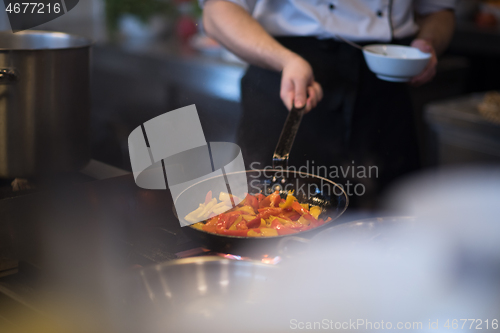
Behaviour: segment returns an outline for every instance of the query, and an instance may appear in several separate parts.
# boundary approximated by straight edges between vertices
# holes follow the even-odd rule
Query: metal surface
[[[0,84],[6,84],[11,83],[17,81],[17,76],[13,69],[0,69]]]
[[[90,93],[90,80],[89,75],[91,42],[87,39],[66,34],[31,31],[15,33],[0,32],[0,177],[27,177],[48,172],[77,170],[90,160],[89,137]]]
[[[289,156],[304,114],[305,106],[299,110],[293,106],[286,120],[273,156],[273,169],[280,169],[286,170],[288,167],[288,162]]]
[[[288,191],[295,190],[294,194],[301,203],[307,203],[321,207],[323,211],[321,217],[325,219],[330,216],[332,220],[319,227],[298,233],[302,237],[311,237],[326,227],[333,225],[335,220],[344,213],[348,205],[348,197],[341,187],[335,183],[325,178],[301,172],[277,170],[249,170],[245,172],[248,178],[250,194],[261,193],[268,195],[279,189],[282,198],[286,198]],[[218,252],[257,257],[264,255],[278,255],[278,244],[280,240],[291,235],[286,235],[271,237],[248,237],[228,236],[211,233],[191,227],[183,227],[184,232],[198,242],[210,249]],[[203,202],[205,194],[209,191],[210,182],[200,182],[190,187],[180,194],[174,201],[183,200],[187,197],[201,197],[199,202]],[[284,183],[275,179],[287,179]],[[227,173],[228,177],[236,173]]]
[[[194,330],[196,326],[201,327],[203,318],[209,319],[222,314],[217,313],[222,305],[254,303],[265,299],[264,287],[272,282],[273,274],[277,269],[275,266],[267,265],[252,261],[239,261],[224,259],[217,257],[200,257],[194,258],[181,259],[144,268],[132,275],[119,293],[122,303],[125,298],[126,309],[122,313],[124,321],[118,331],[123,332],[165,332],[165,330],[176,332]]]

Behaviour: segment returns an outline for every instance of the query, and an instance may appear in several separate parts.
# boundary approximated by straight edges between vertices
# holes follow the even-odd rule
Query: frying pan
[[[348,198],[342,187],[328,179],[307,173],[288,169],[288,158],[305,109],[298,109],[294,107],[288,116],[286,121],[273,157],[273,169],[251,170],[230,173],[204,180],[192,185],[179,194],[174,200],[174,213],[176,202],[191,200],[211,190],[210,185],[213,179],[219,177],[237,177],[245,173],[249,186],[249,194],[262,193],[266,196],[278,190],[282,198],[286,198],[288,191],[293,190],[295,196],[300,203],[308,203],[322,208],[322,217],[325,221],[329,216],[332,220],[319,227],[295,234],[308,239],[326,227],[332,226],[335,220],[348,208]],[[279,254],[277,246],[281,239],[290,235],[283,235],[272,237],[244,237],[213,234],[190,226],[183,229],[187,235],[208,248],[217,252],[255,256]],[[177,216],[185,226],[189,224],[182,216]],[[196,203],[204,202],[201,197]],[[193,210],[198,207],[194,205]]]
[[[278,247],[281,255],[285,257],[292,257],[300,253],[293,253],[294,243],[301,243],[307,245],[296,248],[300,250],[306,249],[305,252],[316,253],[326,253],[329,251],[337,251],[337,248],[332,248],[331,244],[336,244],[345,248],[350,247],[354,248],[366,245],[374,245],[384,247],[389,247],[394,245],[394,239],[398,239],[406,232],[411,235],[415,232],[416,218],[411,216],[389,216],[383,217],[369,218],[348,222],[322,231],[312,239],[308,239],[300,237],[291,237],[281,240]]]

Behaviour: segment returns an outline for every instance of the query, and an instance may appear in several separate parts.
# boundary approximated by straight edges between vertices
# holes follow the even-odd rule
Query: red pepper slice
[[[236,226],[236,229],[239,230],[248,230],[248,228],[247,224],[245,220],[240,221]]]
[[[231,214],[233,215],[228,215],[225,221],[225,229],[229,229],[236,220],[240,215],[238,214]]]
[[[307,213],[306,212],[303,216],[304,218],[308,220],[313,221],[313,220],[317,222],[317,218],[316,220],[311,214]]]
[[[292,204],[292,208],[297,212],[303,215],[305,214],[309,214],[309,211],[305,209],[299,204],[300,203],[296,201]]]
[[[269,195],[270,201],[270,206],[273,207],[279,207],[279,203],[281,202],[281,198],[279,192],[280,191],[275,191],[273,194]]]
[[[206,223],[211,224],[215,225],[219,220],[219,215],[217,215],[209,219],[210,220]]]
[[[301,216],[301,215],[295,212],[292,213],[294,214],[290,214],[289,213],[288,218],[293,221],[297,221]]]
[[[320,226],[332,220],[331,216],[330,218],[329,216],[326,221],[322,219],[320,219],[316,222],[316,226]]]
[[[254,228],[260,226],[261,222],[261,215],[259,214],[252,220],[247,222],[247,227],[250,228]]]
[[[283,219],[286,220],[291,221],[293,220],[283,214],[282,213],[278,215],[278,217]]]
[[[278,216],[280,213],[281,215],[282,209],[280,208],[269,208],[265,209],[259,209],[259,210],[261,217],[265,219],[270,217],[271,215]]]
[[[271,203],[269,196],[267,197],[266,197],[262,200],[259,202],[259,208],[263,208],[270,207]]]
[[[224,213],[227,215],[253,215],[251,214],[250,213],[246,211],[237,210],[235,211]]]
[[[298,230],[303,230],[304,225],[300,224],[302,223],[295,222],[293,222],[289,224],[288,223],[286,227],[291,229]]]
[[[207,226],[215,226],[217,223],[219,219],[218,216],[216,216],[211,218],[210,218],[208,222],[204,225]]]
[[[205,224],[202,228],[204,231],[212,233],[216,233],[216,226],[214,225],[209,225]]]
[[[278,229],[277,228],[278,235],[285,235],[297,233],[299,232],[296,230],[285,227],[284,228]]]
[[[218,219],[215,228],[216,226],[216,231],[219,232],[219,230],[225,229],[226,219],[227,219],[226,215],[222,213],[223,214],[218,215]]]
[[[296,233],[299,231],[292,229],[286,227],[278,221],[275,218],[271,224],[271,228],[272,228],[276,229],[279,235],[286,235]]]
[[[299,231],[306,231],[314,228],[314,227],[312,224],[308,226],[304,225],[303,226],[301,230]]]
[[[254,210],[258,210],[259,208],[259,203],[256,197],[252,195],[248,194],[247,193],[245,200],[245,204],[251,206]]]

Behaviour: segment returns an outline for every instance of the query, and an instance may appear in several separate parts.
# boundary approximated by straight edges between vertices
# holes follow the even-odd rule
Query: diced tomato
[[[248,194],[247,195],[245,199],[245,204],[252,207],[255,210],[259,209],[259,203],[256,197],[252,195]]]
[[[266,198],[262,193],[260,193],[256,195],[256,197],[259,203]]]
[[[205,201],[205,205],[209,203],[212,199],[212,192],[210,189],[206,195]]]

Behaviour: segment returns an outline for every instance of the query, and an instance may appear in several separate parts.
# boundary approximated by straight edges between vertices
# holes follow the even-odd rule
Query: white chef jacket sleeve
[[[247,12],[252,13],[255,7],[257,0],[221,0],[224,1],[228,1],[236,4],[240,6],[246,10]],[[209,1],[222,1],[220,0],[198,0],[198,2],[200,6],[200,8],[203,8],[204,4]]]
[[[454,10],[456,6],[457,0],[415,0],[415,9],[418,14],[423,15],[431,14],[431,13],[443,10],[450,9]]]

